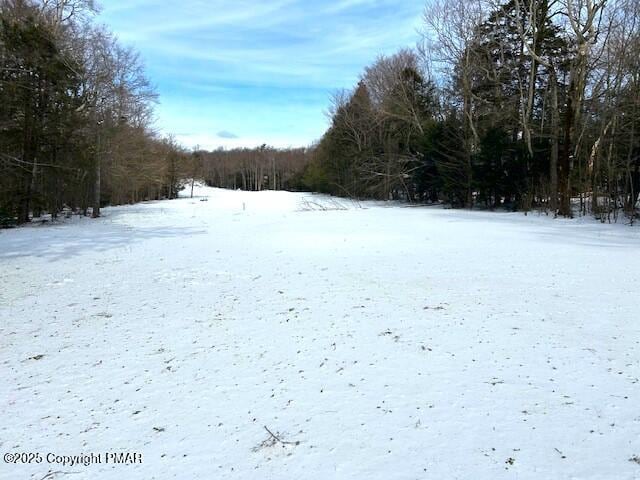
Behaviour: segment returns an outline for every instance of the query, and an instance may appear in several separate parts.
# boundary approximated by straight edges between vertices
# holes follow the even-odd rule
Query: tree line
[[[158,95],[146,76],[139,56],[133,49],[122,46],[110,32],[94,23],[95,4],[90,0],[0,0],[0,223],[7,225],[27,222],[46,211],[54,217],[64,210],[99,216],[101,205],[136,202],[143,200],[176,197],[189,156],[173,140],[159,137],[152,129],[153,107]]]
[[[424,12],[422,38],[417,47],[379,58],[363,72],[356,87],[334,94],[330,110],[331,127],[311,148],[288,149],[260,148],[186,152],[170,138],[160,138],[153,130],[153,107],[158,97],[136,52],[119,44],[111,33],[93,22],[94,0],[0,0],[0,224],[23,223],[46,212],[55,216],[63,210],[99,216],[101,206],[164,198],[175,198],[184,178],[202,178],[211,186],[250,190],[275,189],[305,189],[343,196],[424,203],[445,203],[455,207],[506,208],[527,211],[534,209],[565,217],[592,214],[603,221],[637,218],[640,195],[640,5],[637,0],[429,0]]]
[[[615,221],[622,212],[630,219],[637,217],[640,186],[640,3],[636,0],[431,0],[425,9],[422,39],[418,47],[380,58],[364,71],[356,88],[336,94],[332,103],[330,128],[315,147],[302,181],[310,190],[364,198],[405,200],[411,202],[445,202],[453,206],[544,210],[554,215],[592,214],[603,221]]]
[[[302,176],[310,158],[310,149],[304,148],[276,149],[265,144],[257,148],[239,148],[227,150],[219,149],[212,152],[202,151],[197,151],[193,154],[199,169],[200,175],[209,186],[231,189],[239,189],[252,191],[269,190],[298,190],[306,188],[302,182]]]

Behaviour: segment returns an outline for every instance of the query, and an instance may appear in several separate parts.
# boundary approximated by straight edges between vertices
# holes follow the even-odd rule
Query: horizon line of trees
[[[310,150],[306,148],[294,148],[278,149],[264,144],[260,147],[252,148],[219,149],[212,151],[197,151],[193,153],[200,170],[200,174],[208,186],[230,189],[239,189],[251,191],[272,190],[299,190],[305,188],[302,182],[302,176],[310,159]]]
[[[138,53],[119,44],[112,34],[94,23],[94,0],[0,0],[0,226],[27,222],[45,212],[55,216],[64,210],[100,216],[100,206],[175,197],[186,179],[202,179],[209,185],[223,188],[308,190],[362,199],[397,200],[422,203],[443,203],[462,208],[505,208],[524,211],[535,209],[557,216],[594,215],[602,221],[617,221],[622,214],[632,222],[640,215],[640,2],[633,0],[430,0],[424,10],[422,40],[417,47],[379,58],[364,71],[356,87],[334,94],[330,111],[331,127],[311,148],[277,149],[264,145],[259,148],[187,152],[171,138],[160,138],[153,130],[153,108],[158,96],[145,74]]]
[[[616,221],[622,212],[632,221],[637,217],[640,194],[640,1],[631,0],[431,0],[425,8],[422,41],[417,49],[404,49],[391,56],[382,56],[364,71],[356,88],[334,95],[331,111],[331,126],[314,149],[302,181],[310,189],[336,195],[413,202],[444,202],[456,207],[507,208],[526,211],[537,209],[561,216],[593,214],[602,221]]]
[[[175,198],[191,157],[170,138],[161,138],[153,131],[153,107],[158,97],[146,75],[138,53],[118,43],[114,35],[93,21],[97,7],[93,0],[0,0],[0,227],[25,223],[46,212],[55,217],[64,210],[99,216],[101,206],[164,198]]]

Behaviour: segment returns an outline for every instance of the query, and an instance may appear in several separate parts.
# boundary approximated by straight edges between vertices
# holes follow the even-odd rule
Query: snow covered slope
[[[503,213],[486,213],[368,204],[283,192],[248,193],[199,188],[196,198],[105,209],[102,220],[77,219],[61,225],[32,227],[0,232],[0,453],[38,452],[45,458],[40,464],[0,464],[1,479],[361,479],[640,479],[640,229]],[[63,456],[108,452],[142,452],[142,464],[63,465],[45,460],[48,453]]]

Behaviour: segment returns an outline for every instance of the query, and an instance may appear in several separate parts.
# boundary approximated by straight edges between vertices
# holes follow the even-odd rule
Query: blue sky
[[[99,21],[107,25],[123,43],[134,47],[142,54],[148,75],[160,93],[160,103],[157,108],[157,126],[163,133],[172,134],[187,147],[199,145],[203,148],[254,146],[264,143],[280,147],[308,145],[321,137],[328,124],[326,113],[332,91],[354,86],[363,68],[373,62],[378,54],[388,54],[416,42],[425,0],[183,0],[177,3],[158,0],[104,0]]]

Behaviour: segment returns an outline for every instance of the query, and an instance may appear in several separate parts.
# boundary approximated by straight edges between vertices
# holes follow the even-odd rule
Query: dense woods
[[[203,178],[210,186],[247,189],[306,189],[349,197],[445,204],[455,207],[536,210],[566,217],[591,214],[603,221],[637,218],[640,195],[640,2],[635,0],[430,0],[425,8],[420,46],[381,57],[365,69],[354,89],[336,93],[332,98],[330,128],[313,147],[281,150],[265,146],[249,149],[186,152],[171,139],[160,138],[152,129],[153,106],[157,97],[136,52],[119,44],[109,32],[93,23],[93,0],[0,0],[0,222],[4,225],[27,222],[46,211],[54,216],[64,210],[99,216],[100,206],[163,198],[175,198],[184,178]]]
[[[55,216],[64,210],[99,216],[101,205],[134,202],[142,200],[175,197],[183,174],[185,155],[172,140],[159,138],[152,130],[153,105],[157,96],[145,74],[138,53],[119,44],[111,33],[91,22],[95,6],[91,0],[0,0],[0,222],[6,225],[27,222],[45,212]]]
[[[318,144],[303,180],[310,189],[364,198],[400,199],[412,202],[444,202],[454,206],[540,210],[567,217],[591,213],[603,221],[615,221],[622,211],[630,220],[637,216],[640,185],[640,3],[635,0],[584,1],[580,0],[431,0],[425,8],[423,38],[419,48],[381,57],[365,71],[355,89],[334,96],[331,127]]]
[[[256,191],[267,189],[276,190],[297,190],[303,188],[302,181],[302,175],[309,160],[310,154],[309,150],[304,148],[284,149],[277,149],[264,145],[258,148],[248,149],[217,150],[212,152],[197,151],[193,154],[200,173],[207,185],[215,187]]]

